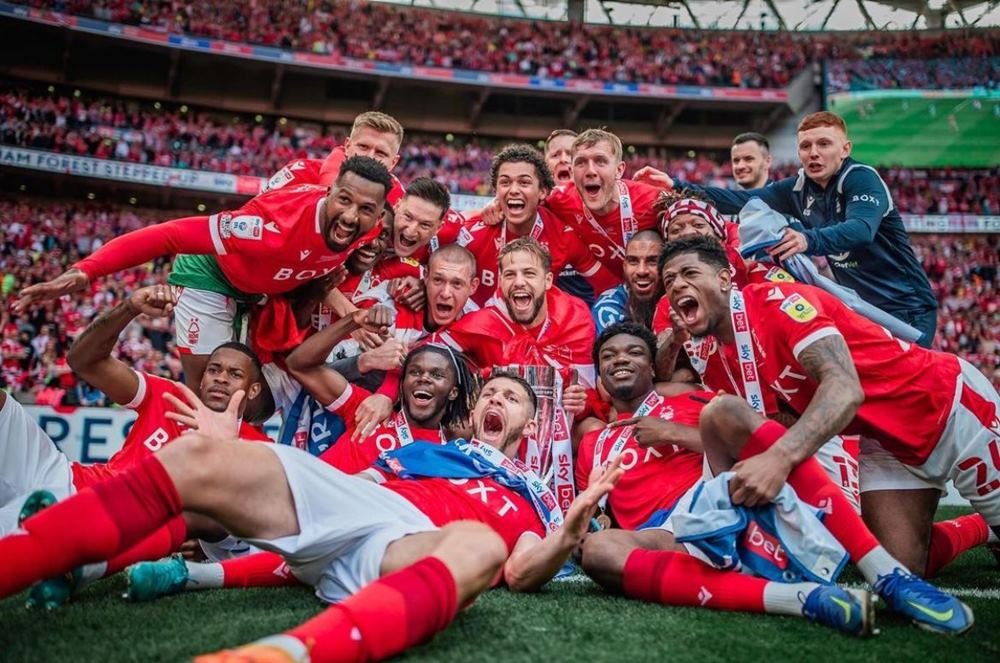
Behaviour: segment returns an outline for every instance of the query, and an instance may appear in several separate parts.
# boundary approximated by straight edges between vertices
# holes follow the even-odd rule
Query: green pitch
[[[880,166],[933,167],[994,167],[1000,163],[1000,97],[960,97],[921,98],[919,91],[908,97],[898,93],[882,95],[872,92],[858,98],[836,95],[829,100],[829,109],[845,117],[853,144],[853,156],[863,162]]]
[[[955,638],[925,633],[880,608],[878,612],[879,637],[858,641],[799,619],[661,607],[605,595],[589,581],[555,583],[536,596],[513,595],[505,590],[491,590],[434,640],[403,657],[412,661],[478,661],[488,657],[506,661],[690,661],[700,663],[708,661],[1000,661],[1000,570],[992,556],[982,549],[970,552],[937,579],[941,587],[970,589],[963,597],[975,611],[976,624],[971,633]],[[22,609],[23,595],[0,603],[0,661],[11,663],[26,661],[183,661],[196,654],[246,642],[288,628],[316,614],[321,608],[308,589],[217,590],[176,596],[145,604],[128,604],[120,598],[124,585],[119,576],[87,588],[72,604],[49,614]],[[846,582],[858,582],[858,575],[847,575]]]

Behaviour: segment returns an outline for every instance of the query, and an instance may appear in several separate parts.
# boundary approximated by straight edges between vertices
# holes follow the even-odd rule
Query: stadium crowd
[[[877,58],[862,60],[828,60],[826,64],[826,76],[828,93],[852,90],[903,89],[968,89],[977,88],[996,89],[1000,82],[1000,57],[979,56],[964,58],[931,58],[927,59]]]
[[[293,159],[320,158],[344,140],[348,127],[319,125],[280,118],[225,117],[205,110],[85,94],[76,95],[20,89],[12,85],[0,94],[0,143],[56,152],[171,167],[267,177]],[[997,169],[921,169],[884,168],[880,171],[901,210],[914,214],[964,213],[990,215],[1000,213],[1000,176]],[[480,139],[445,138],[419,134],[409,136],[402,149],[398,176],[404,181],[428,176],[445,185],[451,193],[489,194],[489,164],[502,142]],[[693,156],[652,156],[639,149],[625,157],[628,174],[646,166],[681,175],[683,180],[698,184],[725,186],[732,180],[731,163],[704,151]],[[772,169],[773,180],[796,173],[798,165],[776,164]]]
[[[884,32],[814,35],[779,32],[738,32],[629,28],[571,23],[518,20],[394,6],[380,3],[297,0],[276,5],[239,0],[209,2],[194,0],[151,1],[119,0],[29,0],[28,5],[165,31],[392,63],[446,67],[556,78],[577,78],[593,80],[765,88],[783,87],[810,63],[824,58],[986,56],[1000,53],[1000,43],[994,30],[919,34]]]

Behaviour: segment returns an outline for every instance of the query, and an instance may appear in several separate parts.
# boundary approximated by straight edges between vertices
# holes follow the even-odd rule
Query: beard
[[[544,301],[544,295],[535,297],[533,304],[529,312],[524,319],[519,317],[519,313],[515,312],[511,302],[505,299],[504,302],[512,320],[518,323],[527,325],[534,321],[538,315],[545,300]]]
[[[629,300],[629,308],[632,314],[633,322],[640,324],[652,330],[652,323],[657,304],[659,297],[659,293],[647,298],[640,298],[630,293]]]

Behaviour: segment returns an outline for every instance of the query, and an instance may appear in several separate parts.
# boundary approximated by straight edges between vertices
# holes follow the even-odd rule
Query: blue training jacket
[[[710,198],[723,214],[736,214],[752,198],[760,198],[772,209],[800,221],[808,242],[807,255],[828,257],[831,269],[839,282],[857,292],[861,298],[888,312],[935,309],[937,303],[927,278],[913,251],[901,217],[883,180],[874,168],[848,158],[825,190],[807,177],[801,168],[797,177],[786,178],[758,189],[736,191],[714,187],[705,187],[679,182],[674,186],[700,191]]]

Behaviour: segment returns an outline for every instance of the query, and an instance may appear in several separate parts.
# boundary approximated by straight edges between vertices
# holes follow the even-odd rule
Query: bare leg
[[[672,534],[662,529],[654,529],[634,531],[612,529],[588,535],[584,541],[582,564],[584,572],[607,591],[620,594],[623,589],[623,574],[626,561],[631,553],[636,549],[655,550],[668,550],[683,551],[683,547],[676,543]]]
[[[887,551],[908,568],[922,574],[927,565],[927,556],[934,516],[940,496],[940,491],[936,489],[918,489],[914,490],[883,490],[863,492],[861,496],[862,515],[865,523]]]

